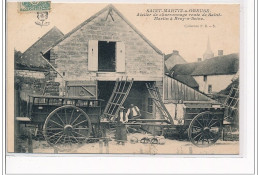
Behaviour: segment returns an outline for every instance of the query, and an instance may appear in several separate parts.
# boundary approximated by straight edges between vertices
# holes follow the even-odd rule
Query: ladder
[[[223,105],[225,107],[224,118],[223,123],[225,127],[223,130],[223,140],[225,140],[225,135],[231,135],[231,139],[233,140],[233,129],[235,122],[235,117],[239,118],[238,117],[239,109],[238,110],[239,98],[239,86],[235,87],[237,86],[233,85]]]
[[[123,80],[123,76],[120,81],[117,79],[112,93],[103,113],[104,117],[111,121],[115,121],[115,117],[116,118],[119,111],[126,99],[131,89],[134,79],[129,80],[128,81],[127,76],[125,80]]]
[[[224,103],[225,110],[224,119],[225,120],[233,120],[233,116],[238,115],[238,110],[239,112],[238,108],[239,100],[239,87],[234,85],[231,88],[231,89]]]
[[[168,123],[173,124],[173,120],[170,114],[166,108],[163,102],[160,94],[159,91],[158,87],[155,86],[150,84],[151,83],[146,83],[146,86],[151,97],[155,105],[159,111],[162,116]]]

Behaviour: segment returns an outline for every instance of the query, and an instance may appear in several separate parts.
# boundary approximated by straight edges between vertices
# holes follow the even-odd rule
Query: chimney
[[[218,50],[218,56],[223,56],[223,50]]]
[[[198,62],[201,62],[202,60],[202,58],[198,58]]]
[[[173,54],[178,55],[179,53],[179,51],[177,50],[173,50]]]

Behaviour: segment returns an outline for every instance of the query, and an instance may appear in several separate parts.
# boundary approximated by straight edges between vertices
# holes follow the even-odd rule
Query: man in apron
[[[124,110],[126,108],[122,107],[121,107],[117,118],[116,120],[117,122],[116,127],[116,131],[115,138],[117,142],[117,144],[123,143],[121,144],[124,145],[127,140],[127,130],[125,125],[123,124],[126,122],[128,122],[128,119]]]

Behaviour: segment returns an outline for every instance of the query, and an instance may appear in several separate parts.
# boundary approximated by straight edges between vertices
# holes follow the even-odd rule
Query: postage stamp
[[[51,1],[34,1],[32,2],[18,2],[18,11],[21,12],[37,12],[46,11],[50,11],[51,7]]]

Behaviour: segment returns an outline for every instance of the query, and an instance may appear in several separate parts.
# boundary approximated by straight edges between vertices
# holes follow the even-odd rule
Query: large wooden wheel
[[[87,114],[81,109],[72,105],[67,105],[58,108],[51,112],[48,117],[47,117],[43,127],[43,132],[45,139],[48,143],[50,145],[59,149],[65,149],[70,148],[73,146],[79,146],[86,142],[86,141],[89,137],[91,130],[91,122]]]
[[[222,123],[220,117],[208,111],[205,112],[203,112],[194,117],[189,126],[188,133],[189,138],[191,142],[195,145],[199,147],[206,147],[211,145],[215,143],[219,138],[221,134],[222,127]]]

